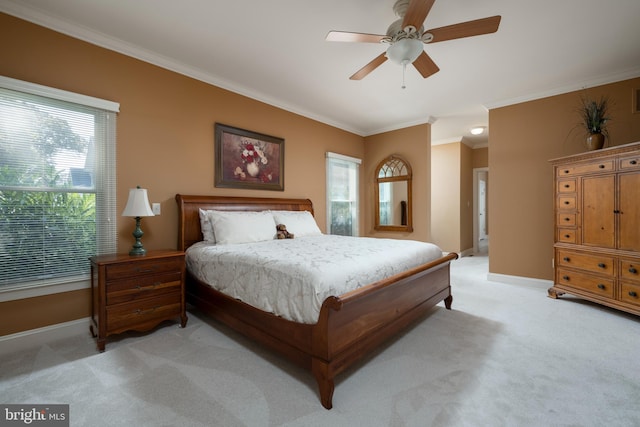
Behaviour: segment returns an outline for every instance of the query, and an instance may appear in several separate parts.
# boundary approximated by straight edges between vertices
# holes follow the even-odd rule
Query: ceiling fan
[[[327,41],[355,42],[366,43],[389,43],[386,51],[378,56],[351,76],[350,80],[361,80],[388,59],[403,66],[412,63],[421,75],[426,78],[438,72],[439,68],[424,50],[423,44],[433,43],[485,34],[493,33],[497,31],[501,19],[500,15],[432,29],[425,31],[423,24],[435,0],[397,0],[393,7],[394,13],[400,18],[389,26],[386,35],[336,31],[330,31],[326,37]]]

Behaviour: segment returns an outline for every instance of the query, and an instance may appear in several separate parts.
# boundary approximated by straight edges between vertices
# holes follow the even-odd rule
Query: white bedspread
[[[321,235],[289,239],[227,245],[217,245],[206,242],[200,242],[190,247],[186,253],[187,268],[195,277],[228,295],[260,309],[297,322],[312,324],[316,323],[322,303],[328,296],[338,296],[350,291],[438,258],[442,256],[442,250],[433,244],[418,241]]]

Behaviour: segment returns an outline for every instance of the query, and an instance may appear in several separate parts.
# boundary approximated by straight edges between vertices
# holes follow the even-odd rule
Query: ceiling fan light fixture
[[[386,57],[393,62],[399,64],[404,64],[413,63],[423,51],[423,44],[421,40],[405,38],[397,41],[388,48],[386,52]]]

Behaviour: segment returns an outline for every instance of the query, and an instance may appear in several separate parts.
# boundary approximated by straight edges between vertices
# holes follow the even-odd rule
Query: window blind
[[[0,290],[64,283],[88,276],[89,269],[88,256],[116,251],[115,204],[115,133],[117,104],[93,98],[2,77],[0,81]]]
[[[360,159],[331,152],[327,152],[326,157],[327,195],[327,233],[332,234],[357,236],[359,232],[359,223],[358,219],[359,211],[359,185],[358,183]]]

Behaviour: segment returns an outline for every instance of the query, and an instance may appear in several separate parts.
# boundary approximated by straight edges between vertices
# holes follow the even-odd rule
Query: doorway
[[[473,168],[473,251],[477,254],[488,254],[489,245],[488,212],[488,192],[489,168]]]

